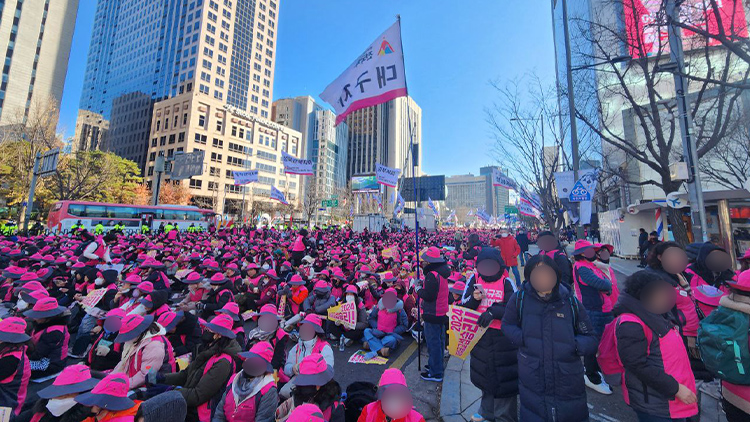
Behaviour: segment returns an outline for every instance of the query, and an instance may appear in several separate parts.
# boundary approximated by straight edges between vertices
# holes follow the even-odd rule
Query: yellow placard
[[[335,322],[338,321],[348,329],[354,329],[356,325],[357,317],[356,303],[352,302],[346,302],[328,309],[328,320]]]
[[[448,337],[449,335],[449,344],[448,349],[450,354],[459,358],[464,359],[468,356],[473,348],[485,332],[487,328],[480,327],[477,322],[481,313],[467,308],[451,305],[448,312],[449,324]]]

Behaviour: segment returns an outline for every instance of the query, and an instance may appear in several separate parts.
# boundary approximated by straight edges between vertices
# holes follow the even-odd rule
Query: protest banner
[[[87,296],[83,298],[82,305],[85,307],[94,308],[105,295],[108,289],[96,289],[91,291]]]
[[[233,171],[234,185],[243,185],[255,182],[258,182],[259,170],[250,170],[248,171]]]
[[[377,183],[393,188],[397,187],[399,174],[401,173],[401,169],[390,168],[379,163],[376,163],[376,177]]]
[[[357,364],[355,363],[373,364],[384,365],[388,363],[388,359],[380,356],[377,356],[371,359],[367,360],[365,356],[366,352],[362,350],[356,352],[349,358],[348,363],[352,363]]]
[[[270,199],[275,200],[285,205],[289,205],[289,204],[286,199],[284,194],[279,190],[273,186],[271,186],[271,190]]]
[[[328,320],[334,322],[339,322],[346,328],[351,330],[355,328],[357,317],[356,303],[352,303],[346,302],[328,309]]]
[[[448,333],[449,339],[449,344],[448,349],[450,354],[464,360],[485,332],[487,328],[480,327],[477,322],[482,313],[458,306],[451,305],[448,312],[449,322],[449,329]]]
[[[286,174],[310,176],[314,175],[313,165],[314,165],[312,160],[300,159],[293,156],[283,151],[282,152],[282,159],[284,167],[284,171]]]
[[[518,189],[516,182],[511,178],[504,175],[501,171],[497,169],[493,169],[493,186],[497,186],[502,187],[509,189],[516,190]]]
[[[284,316],[286,306],[286,302],[287,298],[286,295],[282,295],[279,300],[279,305],[277,311],[277,316],[281,318],[285,317]]]

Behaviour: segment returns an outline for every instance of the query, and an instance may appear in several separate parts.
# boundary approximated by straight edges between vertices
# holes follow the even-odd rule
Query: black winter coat
[[[508,338],[518,346],[520,409],[521,420],[528,421],[561,422],[584,422],[589,418],[584,380],[584,369],[580,356],[596,353],[598,341],[585,310],[565,286],[558,284],[549,301],[543,301],[528,282],[523,284],[521,292],[514,294],[508,303],[503,321],[503,330]]]
[[[498,398],[515,397],[518,393],[518,368],[517,349],[504,334],[502,329],[489,328],[471,351],[470,372],[471,382],[479,389]],[[489,309],[495,319],[502,319],[509,299],[512,293],[511,278],[506,278],[505,287],[505,302],[492,304]],[[472,298],[467,303],[466,307],[474,309],[480,303]],[[474,278],[469,283],[466,291],[473,291]]]

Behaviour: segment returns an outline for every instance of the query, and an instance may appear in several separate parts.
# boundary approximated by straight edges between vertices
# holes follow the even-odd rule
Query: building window
[[[185,132],[180,132],[178,135],[178,143],[181,143],[185,141]]]
[[[197,189],[201,189],[202,187],[202,180],[198,179],[190,179],[189,186],[190,188]]]
[[[156,156],[156,152],[151,152],[149,156],[149,161],[155,161]]]
[[[195,142],[200,144],[204,144],[205,145],[207,140],[207,136],[196,133],[195,136]]]
[[[217,120],[216,127],[216,131],[221,132],[223,129],[223,121],[219,120]]]
[[[157,142],[158,142],[157,138],[153,138],[151,142],[151,147],[155,147],[157,146]]]
[[[231,131],[231,136],[236,137],[237,135],[237,127],[233,125]]]
[[[169,144],[174,144],[176,141],[176,135],[174,134],[170,134],[169,137]]]
[[[165,146],[166,144],[166,136],[162,136],[161,138],[160,136],[160,143],[159,141],[160,146]]]
[[[206,126],[206,116],[204,115],[199,115],[199,127],[205,128]]]
[[[213,182],[209,181],[208,184],[208,190],[211,191],[217,191],[218,189],[218,183]]]
[[[217,139],[218,138],[213,138],[212,146],[218,148],[223,148],[223,140]]]
[[[211,161],[214,162],[221,162],[222,160],[222,154],[218,154],[214,152],[212,152],[211,155]]]

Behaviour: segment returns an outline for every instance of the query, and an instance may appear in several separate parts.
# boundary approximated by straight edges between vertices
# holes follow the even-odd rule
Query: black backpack
[[[377,400],[377,387],[375,384],[368,382],[354,382],[346,388],[346,398],[344,402],[345,410],[345,422],[356,422],[361,414],[364,407],[369,404]]]

